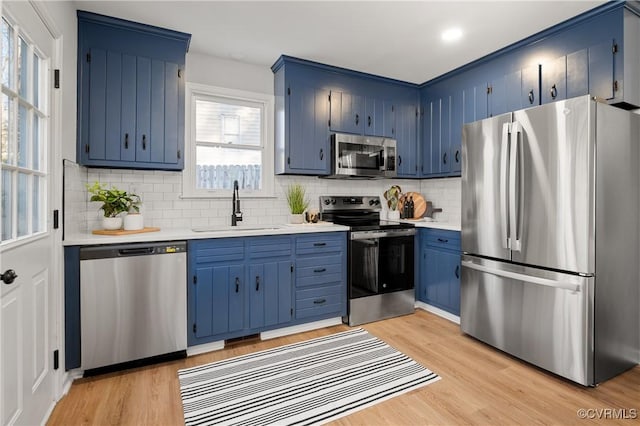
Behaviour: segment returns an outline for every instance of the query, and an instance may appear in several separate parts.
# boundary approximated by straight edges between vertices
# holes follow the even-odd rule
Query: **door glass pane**
[[[6,164],[13,164],[15,160],[12,151],[11,153],[10,134],[10,126],[12,114],[11,103],[8,96],[3,93],[1,98],[2,106],[0,129],[0,139],[1,161]]]
[[[32,232],[35,233],[41,231],[42,226],[41,222],[40,213],[40,199],[41,187],[40,189],[42,179],[38,176],[33,176],[32,201]]]
[[[40,123],[40,119],[38,115],[34,113],[33,117],[32,134],[32,142],[33,140],[32,149],[32,170],[40,170],[40,134],[39,129]]]
[[[2,83],[9,87],[13,87],[13,71],[12,66],[14,33],[13,28],[8,24],[6,20],[2,19],[2,58],[1,62],[2,70]]]
[[[18,237],[23,236],[28,234],[28,216],[27,212],[28,204],[27,199],[28,201],[28,175],[22,173],[18,173],[17,202],[17,217],[18,221],[17,232]]]
[[[234,180],[238,180],[240,188],[257,190],[261,189],[262,150],[238,149],[222,147],[196,146],[196,188],[201,189],[231,189]]]
[[[2,232],[1,237],[2,241],[8,240],[12,238],[12,173],[7,170],[2,170],[2,184],[1,204],[0,206],[1,210],[2,226],[1,224]]]
[[[28,48],[26,43],[20,36],[19,40],[18,61],[18,89],[20,96],[26,99],[27,97],[27,93],[28,83],[27,79],[28,71],[27,67],[28,55]]]
[[[34,52],[33,59],[33,105],[37,108],[39,108],[39,79],[40,59]]]
[[[21,104],[18,109],[18,132],[17,136],[18,146],[18,167],[27,167],[27,146],[28,142],[27,137],[27,109]]]

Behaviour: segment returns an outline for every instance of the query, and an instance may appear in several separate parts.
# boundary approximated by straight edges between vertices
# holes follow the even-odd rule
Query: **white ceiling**
[[[411,82],[421,83],[599,5],[605,1],[406,1],[351,1],[75,1],[79,9],[172,29],[192,34],[190,52],[216,56],[270,67],[282,54]],[[441,31],[453,26],[460,26],[465,33],[459,42],[446,44],[440,40]]]

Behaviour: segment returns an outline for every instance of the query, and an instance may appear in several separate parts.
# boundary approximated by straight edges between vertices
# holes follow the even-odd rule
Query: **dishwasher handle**
[[[129,248],[119,249],[118,251],[119,255],[123,256],[127,256],[146,255],[154,254],[155,250],[154,247],[142,247],[140,248]]]

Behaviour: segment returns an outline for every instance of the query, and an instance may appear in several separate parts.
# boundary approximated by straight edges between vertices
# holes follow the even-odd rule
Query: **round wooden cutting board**
[[[418,219],[423,217],[426,211],[426,202],[424,198],[420,193],[414,192],[410,192],[403,194],[399,200],[398,207],[401,213],[403,208],[405,201],[412,197],[413,197],[414,207],[414,212],[413,219]]]

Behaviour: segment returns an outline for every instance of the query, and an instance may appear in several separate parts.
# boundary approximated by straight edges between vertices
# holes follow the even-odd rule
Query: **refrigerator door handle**
[[[521,193],[520,182],[521,176],[520,163],[522,127],[516,120],[511,123],[511,140],[509,168],[509,209],[510,217],[509,221],[510,229],[511,250],[516,251],[520,251],[521,247],[520,232],[520,199]]]
[[[508,198],[509,160],[509,143],[510,123],[504,123],[502,131],[501,149],[500,168],[500,187],[499,192],[500,214],[500,223],[502,247],[508,249],[512,248],[509,234],[509,223]]]
[[[527,275],[509,271],[501,270],[480,265],[468,260],[464,260],[460,263],[465,267],[479,271],[502,277],[514,279],[530,283],[549,287],[557,289],[567,290],[576,293],[580,292],[582,285],[573,283],[554,280]]]

